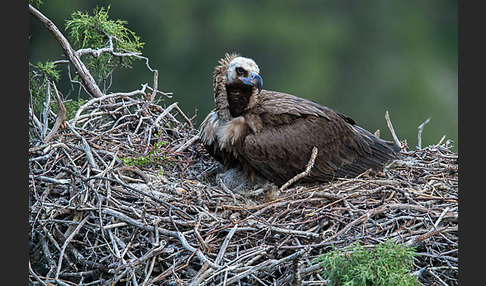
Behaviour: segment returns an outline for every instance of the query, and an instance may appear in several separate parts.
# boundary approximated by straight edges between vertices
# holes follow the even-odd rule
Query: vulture
[[[400,148],[391,142],[380,139],[357,125],[353,119],[332,109],[309,100],[285,93],[262,89],[263,82],[258,65],[251,59],[235,54],[226,54],[214,69],[213,80],[215,107],[207,116],[201,124],[199,131],[200,140],[208,152],[227,169],[236,168],[241,169],[246,180],[254,181],[256,176],[261,176],[279,186],[284,184],[305,170],[315,146],[317,153],[312,167],[305,177],[301,178],[301,182],[328,182],[339,177],[354,177],[370,169],[377,171],[381,169],[387,161],[395,157]]]

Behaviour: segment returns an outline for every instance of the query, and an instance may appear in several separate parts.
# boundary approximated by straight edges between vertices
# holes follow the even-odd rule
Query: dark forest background
[[[432,120],[425,126],[422,136],[424,146],[437,143],[443,135],[458,144],[458,0],[424,1],[417,0],[403,1],[376,0],[370,1],[166,1],[144,0],[90,1],[45,0],[39,9],[63,31],[66,22],[74,11],[92,12],[95,7],[110,7],[109,14],[111,19],[123,19],[128,21],[128,28],[135,32],[145,44],[142,54],[150,59],[150,65],[159,71],[159,90],[173,93],[173,98],[165,100],[168,105],[176,100],[187,115],[195,116],[196,127],[213,107],[212,82],[213,68],[225,52],[236,52],[254,59],[260,67],[265,89],[282,91],[306,98],[330,107],[355,119],[359,125],[373,132],[377,129],[381,129],[381,138],[392,139],[384,118],[385,110],[389,111],[396,132],[400,140],[407,139],[410,148],[414,149],[417,143],[417,127],[430,116]],[[63,59],[61,47],[41,24],[29,16],[29,62]],[[143,62],[134,62],[131,69],[119,69],[114,73],[111,91],[131,91],[139,88],[142,83],[152,84],[153,74],[145,68]],[[70,93],[71,85],[60,86],[60,93]]]

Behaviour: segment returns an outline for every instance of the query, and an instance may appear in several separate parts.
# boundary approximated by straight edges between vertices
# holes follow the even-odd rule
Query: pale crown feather
[[[240,67],[244,69],[248,72],[254,72],[258,74],[259,74],[260,70],[258,66],[252,59],[244,57],[236,57],[230,62],[228,66],[227,71],[228,82],[232,82],[238,77],[236,71],[236,67]]]

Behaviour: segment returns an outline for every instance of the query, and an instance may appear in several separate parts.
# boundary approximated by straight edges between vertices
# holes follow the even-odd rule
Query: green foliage
[[[43,3],[43,1],[41,0],[29,0],[29,4],[37,8],[39,8]]]
[[[125,27],[128,22],[124,20],[110,20],[108,14],[110,6],[106,9],[97,7],[93,10],[93,16],[76,10],[71,15],[72,20],[66,20],[66,28],[69,32],[69,38],[73,45],[78,49],[90,48],[97,49],[110,46],[110,38],[112,39],[114,52],[127,53],[131,52],[136,53],[140,53],[144,43],[140,42],[140,38],[132,31]],[[107,75],[115,64],[111,62],[112,55],[108,53],[102,53],[98,58],[91,57],[84,61],[90,71],[96,78],[101,79]],[[122,64],[129,65],[132,61],[134,57],[124,57]]]
[[[31,102],[34,113],[39,114],[42,110],[44,106],[43,104],[45,100],[46,94],[46,86],[50,80],[57,82],[60,80],[60,71],[56,68],[56,64],[51,61],[44,62],[46,63],[38,62],[36,64],[28,63],[31,68],[29,72],[29,88],[31,92]]]
[[[84,99],[80,98],[77,100],[75,100],[64,102],[64,104],[66,111],[66,120],[68,120],[73,119],[81,105],[82,105],[86,102]]]
[[[73,12],[71,20],[66,21],[66,28],[69,32],[70,41],[76,48],[81,49],[86,48],[97,49],[106,47],[110,45],[110,39],[112,39],[113,48],[113,52],[124,53],[139,53],[144,44],[136,34],[125,27],[128,21],[120,20],[110,20],[108,14],[110,7],[106,8],[95,8],[92,15],[78,11]],[[29,72],[29,85],[31,93],[31,102],[34,113],[39,114],[43,109],[45,104],[47,85],[50,81],[57,83],[61,80],[61,72],[57,67],[55,62],[51,61],[41,62],[39,61],[35,64],[29,63],[31,69]],[[98,57],[90,57],[83,60],[93,76],[99,80],[108,76],[117,63],[113,63],[113,56],[109,53],[103,53]],[[79,98],[64,102],[67,120],[73,118],[80,106],[85,103],[85,99]],[[128,56],[123,58],[122,64],[128,65],[132,62],[133,57]],[[29,3],[37,7],[44,3],[41,1],[30,0]],[[50,109],[57,113],[57,105],[55,101],[51,101]],[[77,81],[77,75],[73,79]]]
[[[173,158],[167,156],[167,151],[164,147],[169,143],[166,141],[162,141],[154,144],[153,148],[152,148],[148,154],[144,156],[130,157],[124,157],[120,159],[125,165],[130,166],[145,166],[162,165],[166,165],[173,166]],[[160,133],[153,136],[159,139]]]
[[[32,72],[29,72],[29,81],[30,99],[31,103],[34,113],[38,114],[42,109],[43,107],[43,101],[45,97],[45,93],[44,89],[41,88],[41,84],[39,80],[35,78],[34,77]]]
[[[41,74],[44,78],[51,79],[57,82],[60,78],[60,72],[57,68],[56,70],[56,65],[55,63],[51,61],[47,61],[46,63],[38,62],[35,64],[29,63],[29,64],[33,69],[35,71]]]
[[[396,245],[391,241],[387,241],[377,245],[373,249],[368,250],[357,242],[352,245],[348,246],[346,250],[340,251],[334,248],[333,250],[316,258],[314,262],[319,262],[323,269],[322,276],[330,280],[329,285],[361,286],[381,285],[385,286],[390,285],[402,286],[419,285],[416,277],[409,275],[413,264],[413,257],[415,252],[412,248],[401,245]]]
[[[60,72],[55,63],[51,61],[44,62],[46,63],[38,62],[35,64],[29,63],[31,69],[29,72],[29,88],[31,92],[31,101],[34,113],[38,114],[42,111],[46,97],[47,84],[51,81],[58,83],[61,77]],[[63,102],[64,106],[66,109],[66,120],[72,119],[81,105],[85,103],[85,99],[79,98],[80,99]],[[51,101],[50,106],[51,110],[56,113],[58,107],[56,101]]]

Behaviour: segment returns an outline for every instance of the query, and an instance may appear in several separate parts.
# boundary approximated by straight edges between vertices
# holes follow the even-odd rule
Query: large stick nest
[[[65,124],[65,129],[46,139],[44,127],[34,122],[30,127],[29,171],[30,281],[35,285],[113,285],[118,283],[134,285],[325,285],[319,265],[311,263],[314,258],[334,248],[341,249],[357,240],[371,246],[389,239],[415,247],[414,273],[423,285],[456,285],[458,276],[458,155],[450,151],[449,141],[411,151],[406,148],[380,173],[373,175],[365,173],[354,179],[338,179],[331,183],[302,186],[295,184],[284,190],[268,188],[234,193],[217,174],[223,171],[198,142],[196,130],[175,103],[166,108],[126,94],[119,94],[88,101],[76,116]]]

